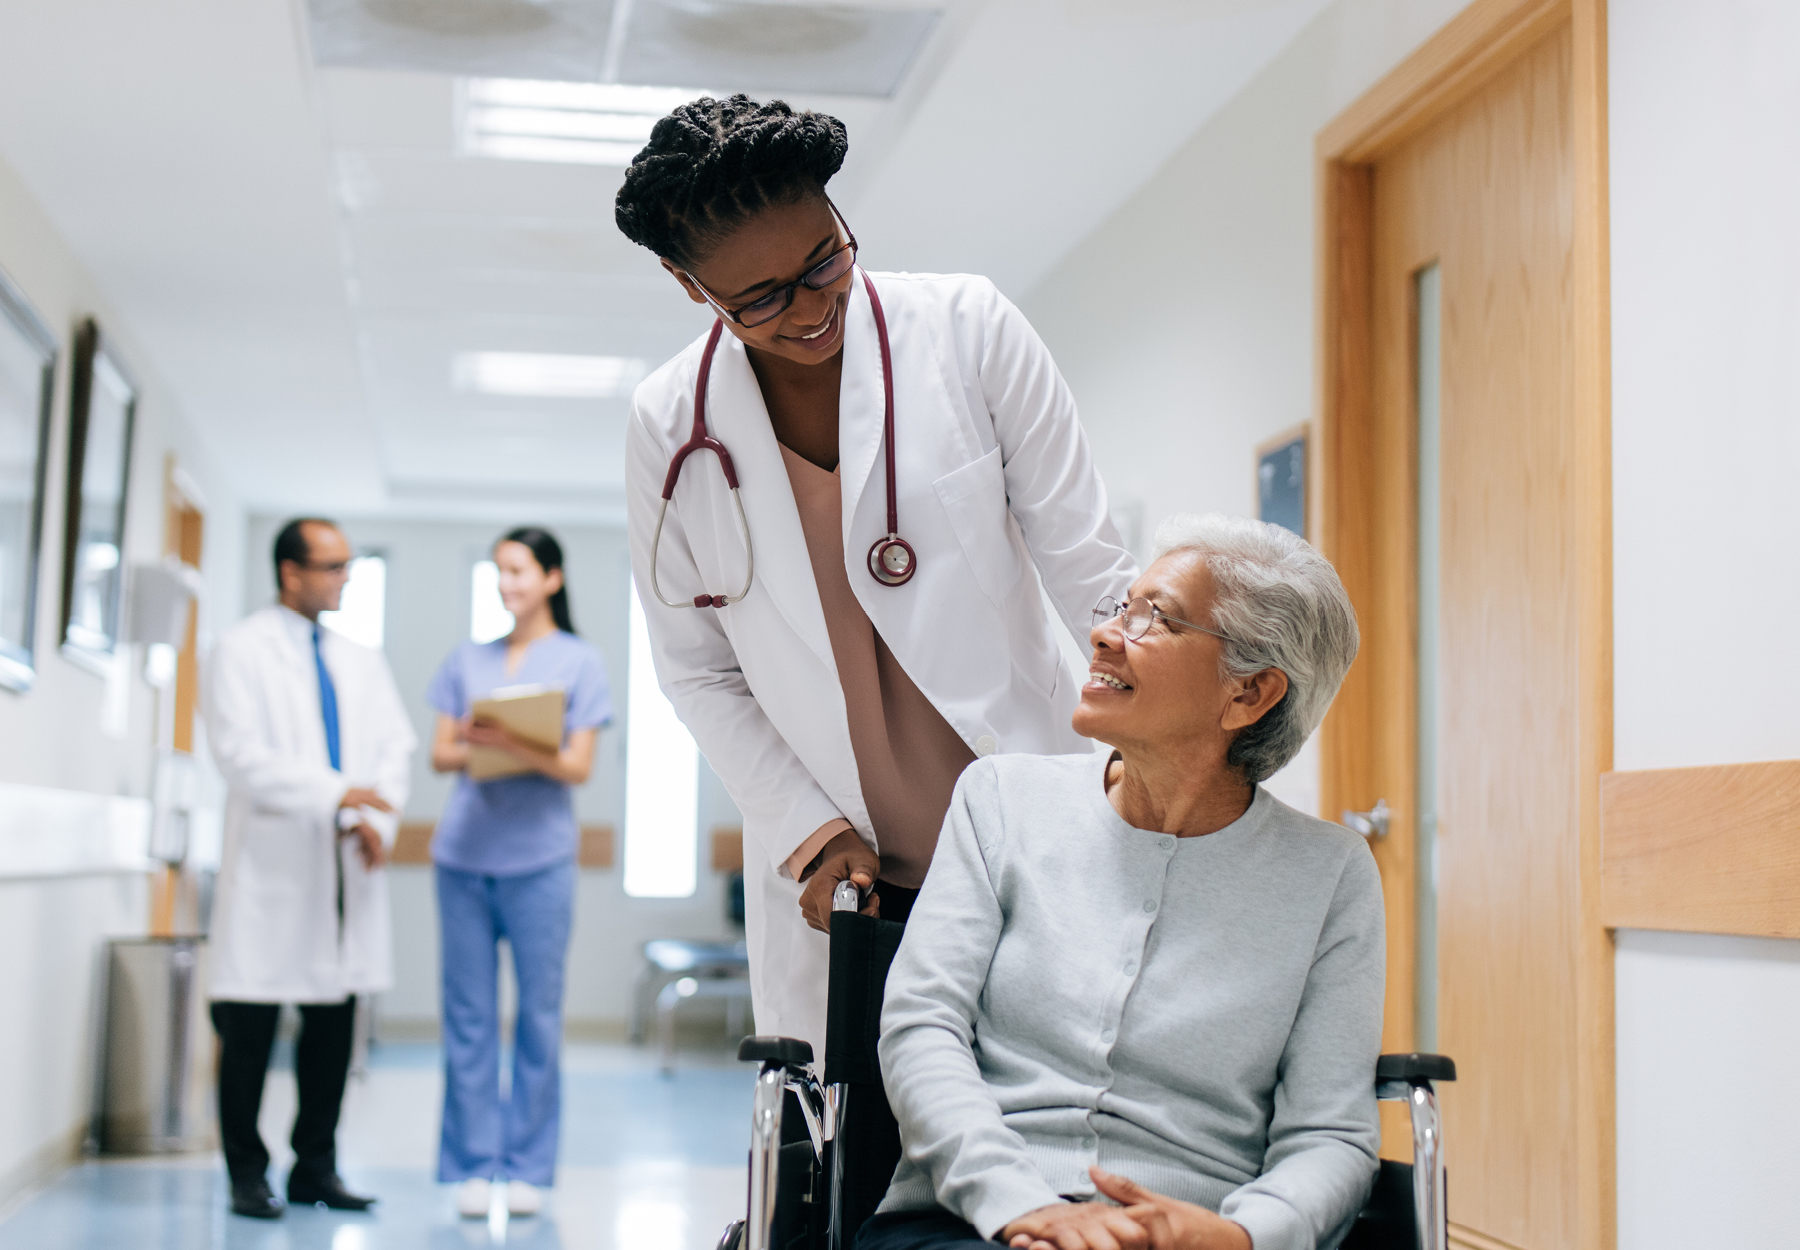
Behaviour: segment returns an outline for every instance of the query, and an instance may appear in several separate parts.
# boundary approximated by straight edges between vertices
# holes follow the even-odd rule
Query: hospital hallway
[[[736,1063],[715,1038],[683,1047],[673,1076],[660,1074],[656,1049],[613,1043],[572,1043],[564,1049],[562,1153],[556,1188],[543,1215],[508,1220],[500,1203],[486,1221],[458,1218],[453,1187],[435,1183],[442,1056],[433,1044],[401,1042],[375,1045],[365,1074],[352,1074],[340,1132],[340,1169],[352,1186],[381,1198],[368,1215],[293,1207],[275,1223],[246,1220],[227,1214],[225,1174],[217,1152],[167,1158],[89,1160],[0,1210],[0,1250],[202,1250],[473,1250],[496,1245],[537,1250],[713,1250],[725,1225],[743,1215],[753,1067]],[[291,1046],[278,1049],[262,1111],[262,1134],[271,1145],[276,1177],[284,1176],[292,1156],[285,1143],[294,1108]]]
[[[0,1250],[943,1250],[945,1240],[1169,1218],[1187,1250],[1797,1250],[1800,1213],[1800,0],[0,0]]]

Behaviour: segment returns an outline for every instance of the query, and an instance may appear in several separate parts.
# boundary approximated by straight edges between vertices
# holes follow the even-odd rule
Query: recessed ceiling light
[[[467,352],[456,355],[452,368],[452,380],[457,389],[495,395],[580,398],[614,398],[628,396],[647,371],[643,359],[622,357],[501,352]]]
[[[648,140],[655,122],[674,108],[707,93],[698,89],[530,80],[477,78],[462,81],[460,133],[464,153],[503,159],[626,166]]]

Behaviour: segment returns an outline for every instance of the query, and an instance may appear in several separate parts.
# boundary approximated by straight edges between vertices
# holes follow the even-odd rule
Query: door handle
[[[1384,799],[1378,799],[1370,810],[1363,812],[1346,809],[1342,812],[1342,823],[1351,830],[1372,841],[1386,836],[1389,830],[1390,810]]]

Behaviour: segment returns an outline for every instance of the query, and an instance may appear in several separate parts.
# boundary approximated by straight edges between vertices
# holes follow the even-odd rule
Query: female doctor
[[[874,889],[868,910],[902,920],[924,878],[957,775],[977,754],[1091,750],[1069,727],[1078,692],[1065,670],[1038,584],[1076,637],[1084,637],[1094,603],[1129,586],[1137,570],[1118,537],[1068,389],[1027,320],[984,277],[864,273],[853,233],[824,193],[848,146],[838,119],[738,96],[698,100],[661,119],[626,173],[615,211],[622,232],[653,252],[690,298],[714,311],[715,326],[637,387],[627,438],[627,491],[634,570],[660,684],[740,808],[744,823],[752,991],[758,1031],[807,1038],[823,1054],[830,893],[845,878]]]

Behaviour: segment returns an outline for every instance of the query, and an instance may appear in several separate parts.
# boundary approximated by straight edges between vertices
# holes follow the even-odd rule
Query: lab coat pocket
[[[1023,571],[1010,532],[1005,480],[999,446],[984,455],[935,481],[933,485],[983,592],[998,605],[1003,604]]]

